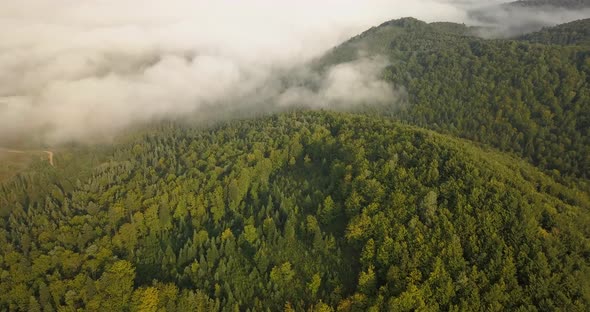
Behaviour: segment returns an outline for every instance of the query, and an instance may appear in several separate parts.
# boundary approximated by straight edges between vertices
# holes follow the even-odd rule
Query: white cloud
[[[345,39],[386,20],[407,16],[413,16],[426,21],[466,21],[465,6],[471,7],[474,2],[420,0],[416,1],[386,0],[354,1],[350,0],[300,1],[253,0],[247,1],[221,0],[217,1],[185,0],[155,1],[133,0],[7,0],[0,2],[0,121],[0,140],[34,132],[50,143],[108,136],[139,122],[197,114],[216,114],[216,109],[239,108],[277,95],[273,73],[284,72],[305,62]],[[307,90],[316,105],[351,105],[355,102],[385,101],[384,96],[391,96],[374,74],[374,68],[363,71],[362,66],[371,66],[366,60],[334,68],[320,83],[324,89],[317,91]],[[290,89],[287,94],[280,95],[282,105],[288,102],[289,94],[301,100],[301,93]]]

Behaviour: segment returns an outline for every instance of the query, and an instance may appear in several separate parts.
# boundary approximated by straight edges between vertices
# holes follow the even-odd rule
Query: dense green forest
[[[26,158],[27,168],[15,158],[0,163],[0,175],[12,175],[15,167],[22,172],[0,184],[0,311],[507,311],[588,311],[590,304],[590,61],[587,19],[511,40],[486,40],[472,36],[474,28],[452,23],[426,23],[410,18],[387,22],[351,39],[312,64],[319,72],[335,64],[381,55],[390,61],[382,76],[404,95],[389,106],[352,113],[297,110],[263,117],[226,121],[198,127],[176,122],[165,122],[129,132],[108,145],[64,146],[55,153],[55,167],[36,155],[10,155]]]
[[[40,160],[29,174],[24,174],[1,187],[0,276],[0,309],[28,311],[120,310],[141,311],[275,310],[348,311],[385,310],[399,311],[554,310],[585,311],[590,304],[590,201],[586,193],[562,185],[525,162],[466,142],[378,117],[322,112],[295,112],[257,120],[228,122],[211,129],[192,129],[169,124],[122,144],[60,153],[57,161],[65,166],[57,169]]]
[[[553,27],[544,29],[540,31],[522,36],[522,39],[532,42],[548,44],[569,45],[590,45],[590,19],[584,19]]]
[[[392,106],[392,114],[402,121],[483,143],[518,155],[557,177],[568,176],[586,179],[590,177],[590,71],[590,49],[586,46],[568,46],[548,45],[516,40],[485,40],[469,35],[470,29],[463,25],[434,23],[430,25],[414,19],[409,18],[387,22],[360,35],[333,50],[316,63],[320,69],[331,64],[350,61],[358,57],[359,50],[368,55],[387,55],[392,65],[384,71],[384,76],[395,85],[404,86],[410,100],[407,106],[396,102]],[[573,24],[580,33],[588,32],[588,23]],[[565,26],[559,29],[574,33],[574,27]]]

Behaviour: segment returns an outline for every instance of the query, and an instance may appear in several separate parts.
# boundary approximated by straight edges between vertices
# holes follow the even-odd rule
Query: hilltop
[[[408,94],[408,105],[392,104],[391,114],[397,119],[419,126],[477,141],[520,156],[548,172],[554,171],[557,177],[562,174],[580,178],[590,178],[590,108],[586,103],[590,102],[589,86],[586,78],[590,73],[590,51],[585,46],[558,46],[550,44],[531,43],[523,40],[482,39],[470,34],[466,26],[456,24],[452,27],[426,23],[410,18],[387,22],[360,35],[335,48],[317,62],[322,67],[353,60],[359,56],[359,50],[365,57],[378,55],[385,56],[391,65],[384,69],[383,76],[395,86],[404,88]],[[578,29],[566,25],[545,31],[554,31],[565,37],[564,32],[575,33]]]
[[[584,19],[553,27],[544,29],[540,31],[525,35],[521,39],[536,43],[564,45],[590,45],[590,19]]]
[[[2,278],[0,307],[15,310],[53,309],[134,310],[150,304],[171,311],[253,309],[341,310],[345,311],[392,308],[398,310],[428,309],[509,310],[535,308],[581,310],[588,306],[590,237],[589,200],[582,192],[559,183],[523,161],[445,135],[400,124],[386,118],[323,112],[296,112],[256,120],[227,122],[207,131],[169,125],[111,148],[75,152],[77,158],[70,166],[21,177],[1,188],[0,207],[4,207],[0,240]],[[93,169],[85,174],[75,166],[95,163]]]

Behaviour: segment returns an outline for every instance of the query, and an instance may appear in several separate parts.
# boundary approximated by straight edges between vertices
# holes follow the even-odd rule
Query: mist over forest
[[[342,106],[349,108],[361,103],[395,101],[398,97],[393,90],[387,90],[379,80],[383,59],[363,58],[363,50],[358,50],[359,59],[321,74],[305,68],[307,64],[341,42],[383,21],[410,16],[429,22],[441,21],[456,22],[480,27],[478,31],[481,36],[507,36],[588,16],[588,10],[562,8],[551,10],[502,6],[499,1],[354,1],[335,1],[283,3],[261,0],[244,2],[222,1],[212,4],[196,1],[175,0],[159,4],[147,4],[138,0],[76,2],[61,0],[3,1],[0,5],[1,38],[0,49],[0,140],[8,142],[31,140],[45,144],[105,140],[133,125],[165,119],[176,119],[190,115],[197,119],[224,119],[234,111],[272,112],[305,102],[308,107]],[[295,69],[301,74],[294,78]],[[359,62],[370,65],[358,67]]]
[[[0,0],[0,311],[309,311],[589,311],[590,305],[590,5],[589,0],[528,0],[512,1],[438,0],[214,1],[173,0],[164,2],[132,0]]]

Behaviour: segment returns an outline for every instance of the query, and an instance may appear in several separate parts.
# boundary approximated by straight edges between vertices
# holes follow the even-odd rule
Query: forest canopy
[[[472,36],[470,28],[455,24],[426,23],[411,18],[387,22],[360,35],[333,50],[317,62],[319,68],[335,63],[346,62],[357,57],[360,50],[371,55],[387,55],[391,64],[384,72],[384,77],[394,85],[404,87],[408,94],[408,105],[393,104],[391,108],[393,117],[408,123],[476,141],[517,155],[548,172],[553,172],[555,178],[570,177],[589,179],[590,173],[590,87],[588,78],[590,74],[590,51],[588,46],[554,45],[552,39],[543,39],[546,33],[557,33],[559,38],[581,38],[589,30],[587,20],[564,25],[530,36],[529,40],[539,42],[547,40],[547,44],[533,43],[523,40],[487,40]],[[572,36],[561,36],[566,32]]]
[[[563,186],[522,160],[477,147],[466,141],[397,123],[387,118],[323,112],[296,112],[255,120],[230,122],[212,129],[190,129],[169,124],[112,148],[59,156],[69,166],[58,170],[40,162],[34,173],[22,175],[1,188],[2,225],[0,233],[1,308],[13,310],[176,310],[311,310],[316,311],[397,310],[551,310],[560,308],[583,311],[589,304],[589,197],[575,188]],[[79,171],[77,167],[95,167],[89,172]]]
[[[487,40],[472,36],[477,29],[455,23],[427,23],[410,18],[386,22],[338,46],[311,65],[320,73],[332,65],[354,61],[361,50],[365,57],[385,57],[389,65],[382,70],[383,79],[401,93],[394,103],[359,106],[354,113],[296,109],[252,119],[239,118],[204,127],[166,120],[126,134],[109,144],[63,146],[50,161],[25,154],[27,167],[12,160],[0,172],[7,177],[15,167],[20,173],[0,183],[0,311],[519,311],[587,311],[590,306],[590,130],[590,51],[586,44],[587,20],[552,28],[515,40]]]

